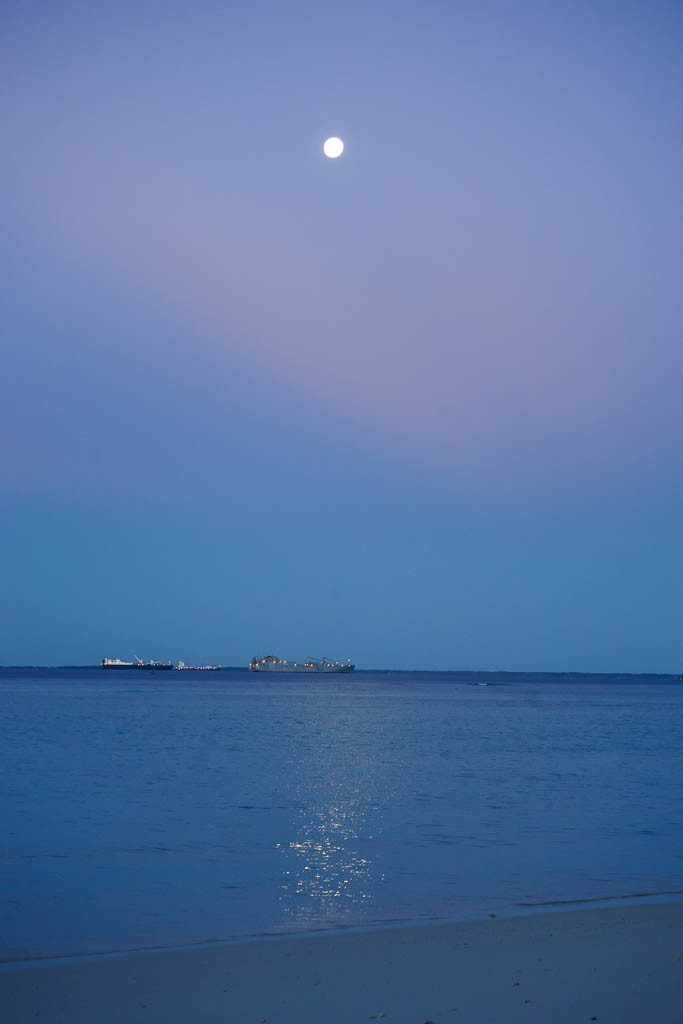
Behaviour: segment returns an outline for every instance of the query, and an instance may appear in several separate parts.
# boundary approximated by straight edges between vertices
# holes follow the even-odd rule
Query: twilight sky
[[[683,349],[683,103],[683,10],[678,3],[276,2],[6,3],[0,15],[2,165],[0,428],[0,663],[86,663],[107,656],[169,657],[240,664],[256,653],[348,657],[367,667],[630,671],[683,671]],[[321,143],[331,133],[343,137],[347,151],[336,163],[322,158]]]

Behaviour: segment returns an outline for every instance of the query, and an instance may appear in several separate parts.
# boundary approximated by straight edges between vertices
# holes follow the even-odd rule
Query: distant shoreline
[[[447,676],[451,679],[468,681],[474,677],[487,681],[503,680],[508,681],[541,681],[553,679],[562,680],[680,680],[680,673],[630,672],[619,672],[533,671],[491,670],[474,669],[470,670],[430,669],[413,668],[409,669],[377,668],[361,668],[356,669],[355,678],[367,675],[393,675],[441,677]],[[60,665],[9,665],[0,665],[0,671],[85,671],[98,670],[102,667],[98,664]],[[220,665],[218,672],[248,673],[248,668],[243,665],[234,666]],[[184,673],[195,671],[187,668]]]

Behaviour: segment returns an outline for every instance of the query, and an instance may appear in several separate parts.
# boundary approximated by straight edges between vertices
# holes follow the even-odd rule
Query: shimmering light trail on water
[[[3,766],[2,947],[3,956],[64,954],[140,946],[179,944],[258,933],[462,915],[532,902],[610,897],[683,888],[683,686],[670,681],[520,681],[473,686],[483,676],[356,674],[354,678],[262,677],[237,672],[187,673],[114,679],[96,670],[30,671],[0,671]]]

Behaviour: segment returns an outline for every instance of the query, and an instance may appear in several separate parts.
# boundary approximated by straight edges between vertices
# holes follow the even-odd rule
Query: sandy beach
[[[555,911],[531,916],[490,918],[480,921],[391,928],[351,933],[259,940],[190,949],[5,965],[0,973],[0,1017],[8,1024],[42,1021],[52,1024],[148,1024],[242,1022],[246,1024],[349,1024],[374,1020],[394,1024],[498,1024],[502,1022],[533,1021],[560,1024],[575,1022],[680,1024],[683,1019],[683,902]]]

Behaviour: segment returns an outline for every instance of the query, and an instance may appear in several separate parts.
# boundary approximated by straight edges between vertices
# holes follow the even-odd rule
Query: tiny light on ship
[[[325,156],[329,159],[338,159],[342,154],[344,150],[344,143],[339,137],[329,137],[323,144],[323,151]]]

